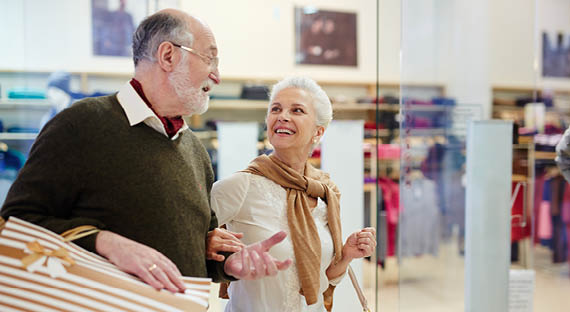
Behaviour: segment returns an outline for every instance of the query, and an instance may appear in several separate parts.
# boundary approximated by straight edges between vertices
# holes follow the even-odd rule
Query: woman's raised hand
[[[371,256],[376,246],[376,232],[375,228],[371,227],[367,227],[359,231],[354,232],[348,237],[343,247],[343,258],[353,259]]]

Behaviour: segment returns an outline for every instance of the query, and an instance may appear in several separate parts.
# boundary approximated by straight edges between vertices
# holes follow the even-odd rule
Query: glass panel
[[[400,145],[402,149],[400,183],[400,208],[397,225],[397,263],[399,278],[399,311],[462,311],[466,309],[465,261],[466,161],[467,126],[470,120],[486,118],[490,105],[490,80],[487,68],[489,59],[488,35],[484,31],[490,22],[487,4],[471,4],[466,1],[412,1],[402,0],[401,83],[401,110]],[[477,26],[468,24],[467,19],[477,17]],[[433,90],[439,85],[438,93],[425,93],[425,88]]]
[[[402,150],[400,193],[401,203],[398,224],[398,255],[400,311],[453,311],[470,310],[465,274],[467,269],[464,230],[471,220],[465,220],[465,187],[482,187],[464,185],[465,151],[465,126],[470,118],[514,120],[513,139],[511,197],[510,206],[497,208],[511,211],[510,244],[503,247],[509,251],[511,261],[509,295],[511,311],[526,311],[561,310],[568,287],[568,228],[564,216],[568,184],[560,174],[554,160],[554,147],[568,125],[568,74],[561,73],[568,63],[561,61],[568,52],[568,34],[570,26],[567,18],[560,17],[570,12],[570,4],[553,1],[475,1],[412,1],[402,0],[401,82],[402,122],[400,135]],[[454,101],[451,106],[440,106],[441,101],[419,96],[409,87],[411,83],[444,85],[444,97]],[[435,201],[420,187],[433,181]],[[438,225],[425,232],[433,217]],[[420,249],[435,246],[435,253]],[[460,119],[444,117],[458,113]],[[510,14],[514,4],[518,14]],[[434,211],[426,208],[431,201]],[[478,169],[482,172],[489,169],[484,166]],[[498,259],[488,258],[482,260],[493,261]]]

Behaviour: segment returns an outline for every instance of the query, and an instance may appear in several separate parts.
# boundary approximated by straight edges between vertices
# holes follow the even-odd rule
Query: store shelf
[[[38,110],[47,110],[53,106],[49,100],[45,99],[0,99],[0,109],[16,109],[31,110],[29,109]]]
[[[554,160],[556,156],[556,152],[555,152],[536,151],[535,152],[535,159],[540,160]]]
[[[507,112],[520,114],[524,114],[524,107],[519,106],[507,105],[494,105],[493,107],[493,111],[496,112]],[[545,112],[550,114],[555,113],[563,113],[565,114],[570,113],[570,109],[569,108],[549,107],[545,107]]]
[[[19,133],[1,132],[0,135],[0,141],[23,140],[35,140],[38,134],[39,133]]]
[[[513,174],[512,177],[512,181],[515,182],[528,182],[530,178],[524,175],[517,174]]]
[[[402,104],[402,109],[403,113],[410,112],[442,112],[448,110],[452,110],[458,106],[438,105],[426,105],[408,104],[404,104],[403,106]]]
[[[230,100],[214,99],[210,101],[209,110],[259,110],[266,111],[268,108],[268,100],[252,100],[236,99]],[[372,111],[376,110],[376,104],[368,103],[332,103],[333,111],[337,112],[344,111]],[[392,111],[396,112],[400,110],[398,104],[378,104],[378,109],[382,111]]]
[[[451,130],[452,129],[438,128],[408,128],[403,130],[405,135],[408,136],[444,136],[447,132]]]
[[[376,186],[375,183],[365,183],[363,188],[364,192],[369,192],[374,191],[376,190]]]
[[[210,100],[208,111],[214,110],[267,110],[268,106],[268,102],[265,100],[246,100],[237,99],[233,100]]]

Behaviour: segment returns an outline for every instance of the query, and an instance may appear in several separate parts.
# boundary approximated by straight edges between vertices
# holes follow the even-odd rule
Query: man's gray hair
[[[270,95],[270,103],[273,103],[275,96],[281,91],[288,88],[298,88],[307,91],[311,96],[313,100],[313,106],[316,112],[316,125],[326,128],[332,119],[332,107],[330,99],[325,92],[313,79],[303,76],[291,76],[280,81],[273,86]]]
[[[141,60],[145,59],[152,62],[156,61],[155,55],[161,42],[169,41],[174,43],[191,47],[194,40],[193,35],[188,30],[187,22],[180,18],[167,13],[156,13],[144,19],[137,28],[133,36],[133,42],[132,46],[133,52],[133,59],[135,68]]]

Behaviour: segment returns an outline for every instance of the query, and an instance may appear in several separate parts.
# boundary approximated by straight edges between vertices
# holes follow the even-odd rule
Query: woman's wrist
[[[355,259],[354,258],[347,256],[343,255],[340,261],[338,262],[341,263],[345,263],[346,265],[350,264],[351,261]]]

